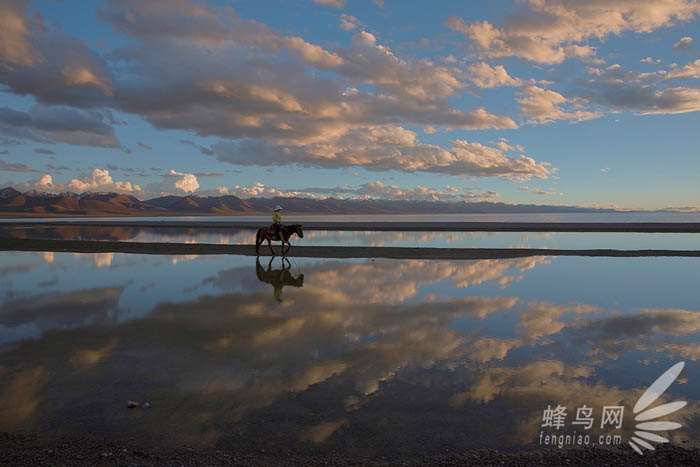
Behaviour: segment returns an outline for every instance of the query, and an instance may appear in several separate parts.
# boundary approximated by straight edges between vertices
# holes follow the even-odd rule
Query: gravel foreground
[[[395,465],[412,466],[439,465],[492,466],[528,466],[539,465],[550,466],[573,465],[618,466],[624,465],[647,466],[700,466],[700,449],[686,449],[676,446],[662,446],[641,456],[624,447],[614,450],[593,448],[566,450],[527,450],[509,453],[490,450],[467,449],[463,452],[447,452],[441,455],[405,458],[387,458],[380,455],[359,457],[340,452],[303,455],[262,451],[256,452],[242,452],[212,448],[169,448],[147,447],[81,438],[62,438],[47,442],[38,441],[37,436],[0,433],[0,465],[5,467],[26,466],[199,466],[279,466],[362,465],[385,466]]]

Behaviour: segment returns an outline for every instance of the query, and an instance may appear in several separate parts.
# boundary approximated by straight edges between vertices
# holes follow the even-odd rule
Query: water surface
[[[151,445],[188,445],[232,448],[240,451],[315,452],[376,453],[389,456],[436,453],[482,447],[507,450],[536,445],[546,405],[593,406],[597,417],[605,404],[627,406],[623,427],[615,432],[628,437],[634,424],[629,408],[651,382],[675,362],[686,361],[686,369],[664,400],[687,399],[690,405],[674,416],[685,427],[669,435],[676,444],[697,445],[700,392],[700,297],[697,293],[698,261],[691,258],[534,258],[466,261],[336,260],[313,259],[261,262],[249,257],[0,252],[0,431],[32,431],[46,437],[64,434],[91,434],[140,440]],[[126,409],[127,400],[150,401],[151,409]]]
[[[304,240],[293,238],[291,242],[305,245],[332,246],[416,247],[465,248],[524,248],[547,249],[615,249],[628,250],[651,249],[684,250],[700,250],[700,233],[642,233],[620,232],[423,232],[306,230]],[[0,227],[0,238],[20,238],[78,240],[98,240],[168,243],[249,244],[255,244],[255,230],[224,227],[178,227],[128,226],[48,226]]]

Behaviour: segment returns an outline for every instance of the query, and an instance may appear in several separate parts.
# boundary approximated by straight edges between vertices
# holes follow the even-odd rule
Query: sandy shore
[[[338,246],[304,246],[294,245],[286,256],[297,257],[334,258],[382,258],[405,259],[438,259],[453,260],[513,258],[532,256],[579,256],[602,257],[652,257],[657,256],[700,257],[700,250],[623,250],[601,249],[574,250],[507,248],[426,248],[392,247]],[[0,239],[0,251],[43,251],[89,253],[121,253],[144,254],[185,255],[233,255],[256,256],[255,247],[250,245],[189,244],[185,243],[153,243],[102,241],[19,239]],[[260,256],[270,256],[270,250],[263,245],[260,249]],[[280,256],[280,247],[276,246],[275,253]]]
[[[503,222],[389,222],[345,221],[337,222],[315,221],[307,221],[302,223],[305,230],[356,231],[420,231],[513,232],[630,232],[653,233],[700,233],[700,223],[635,223],[631,222],[599,223]],[[132,219],[116,220],[102,220],[93,218],[78,221],[72,220],[4,221],[0,219],[0,227],[55,226],[111,226],[134,227],[213,228],[256,229],[269,223],[258,221],[246,221],[176,220],[171,219],[160,221],[156,220],[140,221]],[[293,218],[286,223],[294,223]]]
[[[700,456],[700,451],[674,446],[659,446],[655,451],[639,456],[626,447],[621,449],[526,449],[516,452],[500,452],[495,450],[466,448],[457,452],[447,450],[443,453],[418,456],[384,456],[377,452],[356,453],[352,455],[334,450],[320,450],[313,452],[301,449],[297,452],[273,452],[252,448],[242,451],[237,449],[182,447],[169,448],[144,446],[140,443],[124,443],[87,437],[77,438],[64,437],[50,442],[40,441],[33,434],[17,435],[0,432],[0,457],[3,466],[55,466],[59,465],[92,466],[207,466],[231,465],[254,466],[378,465],[384,466],[393,465],[421,466],[426,465],[507,466],[526,466],[539,465],[550,466],[573,465],[624,466],[687,466],[696,465]]]

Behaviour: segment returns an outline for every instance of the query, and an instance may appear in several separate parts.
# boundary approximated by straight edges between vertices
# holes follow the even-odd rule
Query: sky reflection
[[[609,405],[633,402],[654,378],[676,361],[687,360],[682,383],[672,386],[668,398],[682,396],[691,402],[676,418],[686,426],[672,435],[674,443],[695,443],[700,393],[699,301],[691,286],[696,261],[689,259],[535,258],[479,261],[305,260],[255,262],[254,258],[229,256],[176,257],[115,254],[108,259],[65,253],[1,253],[0,258],[0,391],[1,429],[61,433],[81,432],[139,437],[153,443],[219,445],[242,449],[251,444],[299,449],[333,449],[348,445],[412,451],[472,447],[515,448],[535,443],[542,411],[547,403]],[[130,399],[151,401],[150,411],[130,412],[123,405]],[[641,301],[638,295],[658,297],[653,301]]]

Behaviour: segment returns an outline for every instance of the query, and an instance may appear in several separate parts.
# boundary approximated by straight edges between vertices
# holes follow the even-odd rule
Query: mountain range
[[[9,186],[0,190],[0,215],[5,216],[167,216],[190,215],[251,215],[270,212],[276,204],[284,205],[285,212],[316,214],[429,214],[566,212],[611,212],[615,210],[566,206],[511,204],[495,202],[457,202],[412,200],[346,199],[329,198],[323,199],[299,198],[258,198],[242,199],[232,195],[216,196],[167,196],[146,200],[140,200],[133,196],[115,193],[66,193],[54,194],[31,191],[23,193]]]

